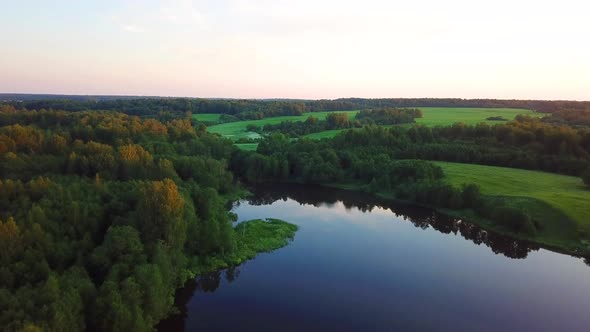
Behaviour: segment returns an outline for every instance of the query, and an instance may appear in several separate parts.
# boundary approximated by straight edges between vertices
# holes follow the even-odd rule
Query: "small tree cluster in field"
[[[497,222],[501,225],[515,232],[531,236],[535,235],[537,231],[536,227],[529,215],[522,211],[516,208],[510,207],[498,207],[492,214],[493,220]]]
[[[375,109],[363,110],[356,114],[355,119],[349,119],[348,113],[341,113],[333,112],[328,114],[325,120],[321,120],[311,115],[304,121],[286,121],[276,124],[268,124],[264,126],[263,131],[268,132],[279,132],[287,135],[291,137],[298,137],[313,133],[329,130],[355,128],[359,128],[366,125],[393,125],[409,123],[414,123],[416,118],[422,118],[422,112],[418,109],[377,108]],[[248,128],[249,131],[255,131]]]
[[[266,124],[263,128],[263,132],[276,133],[281,133],[293,137],[298,137],[313,133],[337,129],[345,129],[357,127],[357,128],[362,126],[360,122],[352,120],[349,120],[347,113],[329,113],[325,120],[320,120],[311,114],[305,121],[286,121],[276,124]],[[252,131],[257,131],[255,130],[250,130],[248,125],[247,130]]]
[[[391,125],[415,122],[415,118],[422,118],[423,114],[421,110],[417,109],[395,108],[380,108],[378,109],[362,110],[356,115],[355,119],[364,124]]]
[[[406,200],[413,201],[424,204],[437,207],[453,209],[460,209],[477,208],[481,203],[480,189],[477,185],[471,184],[465,185],[460,189],[449,184],[438,181],[421,181],[420,183],[412,184],[403,184],[399,186],[394,190],[396,197]]]
[[[491,117],[486,118],[486,120],[491,121],[507,121],[509,120],[501,116],[493,116]]]
[[[250,132],[258,132],[260,131],[260,127],[254,124],[249,124],[246,126],[246,130]]]
[[[499,202],[487,200],[481,200],[479,204],[474,209],[477,214],[481,216],[492,220],[501,226],[513,232],[529,236],[534,236],[537,232],[537,225],[526,211],[513,207],[506,206]]]

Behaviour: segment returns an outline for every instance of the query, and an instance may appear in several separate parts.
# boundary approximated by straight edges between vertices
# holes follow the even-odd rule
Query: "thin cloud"
[[[175,1],[168,3],[166,7],[160,8],[160,20],[163,21],[179,25],[193,25],[204,26],[204,16],[201,11],[196,8],[192,2],[192,1],[181,0],[179,1]]]
[[[121,19],[119,15],[112,14],[107,16],[106,15],[106,19],[111,22],[112,22],[117,25],[124,31],[132,33],[138,33],[145,32],[145,29],[140,26],[131,23],[127,23],[122,20]]]
[[[138,26],[129,24],[127,25],[123,25],[122,27],[124,31],[134,33],[140,33],[145,31],[144,29]]]

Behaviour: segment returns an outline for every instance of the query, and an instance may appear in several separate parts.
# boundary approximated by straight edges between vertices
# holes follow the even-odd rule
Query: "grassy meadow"
[[[500,116],[508,120],[513,120],[517,115],[522,114],[532,116],[542,116],[542,114],[528,110],[520,109],[498,108],[419,108],[423,113],[423,118],[416,119],[416,123],[428,126],[447,125],[451,125],[457,122],[462,122],[468,125],[474,125],[478,123],[484,122],[491,125],[502,123],[505,121],[500,121],[486,120],[487,118]],[[338,129],[314,133],[304,136],[313,139],[330,138],[347,129]]]
[[[529,110],[504,108],[420,108],[423,112],[423,118],[417,119],[417,123],[429,126],[444,125],[449,125],[459,121],[469,125],[473,125],[482,122],[493,124],[502,123],[502,121],[495,121],[485,120],[490,117],[500,116],[508,120],[513,120],[518,114],[525,114],[531,116],[540,116],[542,115]],[[256,138],[260,135],[246,131],[247,126],[252,124],[261,127],[267,124],[276,124],[286,121],[305,121],[311,114],[319,119],[325,119],[330,112],[315,112],[313,113],[306,113],[300,116],[287,116],[273,117],[260,120],[249,120],[225,123],[209,126],[208,130],[234,140],[242,138]],[[306,137],[314,139],[329,138],[333,137],[345,129],[337,129],[307,135]],[[192,115],[196,120],[207,122],[215,122],[219,121],[220,114],[209,114],[205,113]],[[341,113],[349,113],[349,118],[353,118],[359,111],[342,111]]]
[[[212,123],[219,122],[219,121],[221,114],[215,113],[203,113],[199,114],[195,114],[193,115],[193,119],[198,120],[196,121],[207,122]]]
[[[428,126],[445,125],[450,125],[456,122],[462,122],[468,125],[474,125],[481,122],[485,122],[489,124],[496,124],[504,122],[502,121],[494,121],[486,120],[486,118],[500,116],[508,120],[513,120],[517,115],[522,114],[532,116],[542,116],[542,113],[536,113],[530,110],[505,108],[439,108],[421,107],[419,108],[423,113],[423,118],[416,119],[416,123]]]
[[[567,239],[579,241],[590,238],[590,210],[588,206],[590,199],[590,190],[584,185],[579,177],[568,176],[542,172],[510,168],[445,162],[434,162],[442,167],[449,182],[455,185],[459,186],[465,183],[475,183],[479,185],[484,195],[494,196],[508,205],[526,209],[535,220],[546,220],[539,235],[547,244],[563,245]]]
[[[427,108],[420,108],[423,112],[423,118],[417,119],[416,123],[430,126],[443,125],[447,125],[460,122],[471,125],[483,122],[494,124],[502,123],[504,121],[495,121],[485,120],[490,117],[500,116],[508,120],[514,119],[517,115],[522,114],[533,116],[543,116],[530,110],[503,108]],[[317,112],[315,113],[306,113],[300,116],[288,116],[274,117],[261,120],[250,120],[226,123],[215,125],[208,127],[209,132],[217,133],[225,137],[235,140],[242,138],[258,138],[261,136],[256,133],[246,131],[246,127],[250,124],[261,126],[268,124],[276,124],[286,121],[305,121],[310,114],[320,119],[324,119],[331,112]],[[306,135],[305,137],[313,139],[331,138],[343,131],[349,129],[335,129]],[[192,116],[199,121],[207,121],[214,122],[219,120],[219,114],[197,114]],[[237,144],[240,149],[252,151],[256,149],[256,143],[250,144]],[[344,111],[349,114],[349,118],[353,118],[359,111]]]

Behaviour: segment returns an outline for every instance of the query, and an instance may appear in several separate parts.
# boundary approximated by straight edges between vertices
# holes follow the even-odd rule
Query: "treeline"
[[[263,118],[284,115],[300,115],[306,112],[338,111],[389,108],[442,107],[518,108],[528,109],[549,113],[561,111],[590,111],[590,102],[566,101],[516,100],[439,98],[404,98],[374,99],[352,98],[329,100],[253,100],[219,99],[141,97],[75,96],[41,96],[43,99],[20,95],[5,95],[2,99],[19,109],[56,109],[68,111],[109,110],[121,112],[132,115],[153,117],[161,113],[171,113],[172,117],[179,113],[216,113],[232,115],[241,120]]]
[[[562,125],[558,126],[545,123],[541,120],[524,116],[518,116],[515,121],[504,124],[490,125],[483,123],[472,126],[459,123],[449,126],[426,127],[417,125],[409,128],[395,127],[387,129],[379,127],[366,127],[359,130],[347,131],[333,139],[337,149],[353,147],[361,151],[384,150],[390,156],[397,159],[420,159],[459,162],[537,170],[579,176],[590,166],[590,128],[574,128]]]
[[[539,246],[527,241],[523,241],[500,235],[494,232],[490,232],[472,223],[464,222],[460,219],[432,212],[432,209],[424,209],[414,205],[400,204],[390,199],[355,191],[334,189],[324,186],[315,186],[311,188],[307,185],[289,184],[268,184],[253,187],[254,195],[248,198],[249,204],[256,205],[267,205],[279,200],[293,199],[302,204],[317,206],[340,203],[347,209],[356,208],[364,212],[369,212],[376,208],[387,209],[405,216],[404,220],[411,222],[415,227],[423,229],[432,228],[442,233],[459,235],[478,244],[485,244],[495,253],[499,253],[511,258],[526,258],[529,252],[538,250]]]
[[[393,108],[437,107],[459,107],[482,108],[515,108],[528,109],[548,113],[560,110],[569,110],[573,111],[586,110],[590,110],[590,101],[564,101],[534,100],[513,100],[491,99],[472,99],[450,98],[386,98],[376,99],[354,98],[344,98],[333,100],[324,100],[312,101],[307,103],[310,111],[326,111],[354,109]]]
[[[417,109],[386,109],[363,110],[356,114],[354,120],[349,120],[347,113],[338,113],[336,112],[328,114],[325,120],[320,120],[311,115],[304,121],[285,121],[278,124],[267,124],[262,128],[262,132],[273,133],[282,133],[292,137],[298,137],[322,131],[338,129],[359,128],[366,125],[391,125],[409,123],[414,123],[416,118],[422,118],[422,112]],[[261,131],[257,127],[251,126],[246,129],[252,131]]]
[[[553,112],[550,115],[543,118],[545,122],[557,125],[567,125],[577,127],[586,127],[590,126],[590,109],[585,110],[561,110]]]
[[[363,110],[356,114],[355,119],[363,125],[392,125],[410,123],[414,123],[416,118],[422,118],[423,115],[421,110],[413,108],[406,108],[402,109],[396,108],[382,108],[378,109]]]
[[[590,127],[572,127],[568,125],[548,123],[544,120],[525,116],[517,116],[514,121],[493,125],[482,123],[475,125],[466,125],[460,122],[450,126],[439,126],[431,127],[416,125],[409,127],[393,127],[388,129],[375,126],[367,126],[362,129],[347,131],[335,138],[334,143],[338,149],[355,149],[363,151],[386,151],[389,156],[396,159],[420,159],[470,163],[535,170],[578,176],[590,167]],[[268,125],[264,127],[265,131],[286,133],[290,136],[301,136],[312,132],[337,128],[351,128],[350,123],[340,127],[330,126],[311,118],[304,122],[286,122],[276,125]]]
[[[287,135],[290,137],[298,137],[313,133],[329,130],[337,129],[358,128],[362,127],[362,124],[358,121],[349,119],[347,113],[339,113],[335,112],[327,115],[326,120],[320,120],[312,115],[311,115],[304,121],[286,121],[276,124],[267,124],[261,129],[255,126],[250,126],[246,129],[250,131],[272,133],[282,133]]]
[[[256,153],[243,151],[236,152],[232,157],[230,165],[235,174],[246,181],[254,183],[277,182],[296,182],[312,184],[350,184],[369,192],[386,194],[400,200],[454,210],[471,209],[481,216],[495,220],[503,227],[513,232],[533,237],[537,230],[536,224],[526,212],[500,203],[482,199],[479,188],[473,184],[466,185],[461,188],[454,187],[443,180],[444,175],[441,168],[428,161],[403,159],[392,156],[389,146],[381,145],[360,148],[353,145],[343,145],[337,140],[314,140],[302,139],[292,142],[285,135],[275,134],[260,142]],[[370,129],[379,127],[364,127],[369,129],[350,132],[370,134]]]
[[[201,267],[235,250],[236,240],[232,225],[233,216],[226,210],[227,196],[236,192],[232,174],[226,167],[234,148],[230,142],[192,127],[189,119],[175,119],[165,123],[112,112],[25,111],[4,107],[0,109],[0,329],[7,331],[76,331],[85,330],[108,331],[147,331],[169,314],[173,304],[175,290]]]
[[[120,112],[131,115],[155,117],[163,113],[173,117],[188,112],[193,114],[202,113],[215,113],[231,115],[240,120],[262,119],[266,117],[289,115],[301,115],[307,110],[304,101],[281,101],[214,99],[177,98],[141,98],[139,99],[76,100],[64,99],[40,100],[31,100],[7,103],[19,109],[32,109],[39,110],[43,109],[64,110],[70,112],[105,110]]]

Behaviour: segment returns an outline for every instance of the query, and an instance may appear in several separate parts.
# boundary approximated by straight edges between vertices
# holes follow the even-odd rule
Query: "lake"
[[[317,187],[294,185],[254,187],[254,198],[236,203],[233,209],[241,221],[259,218],[279,218],[301,226],[293,242],[276,252],[262,254],[238,267],[199,277],[178,292],[176,301],[181,312],[161,323],[157,328],[162,331],[487,331],[590,331],[590,268],[582,259],[541,249],[536,245],[488,232],[470,223],[440,215],[430,210],[394,204],[360,193]]]

